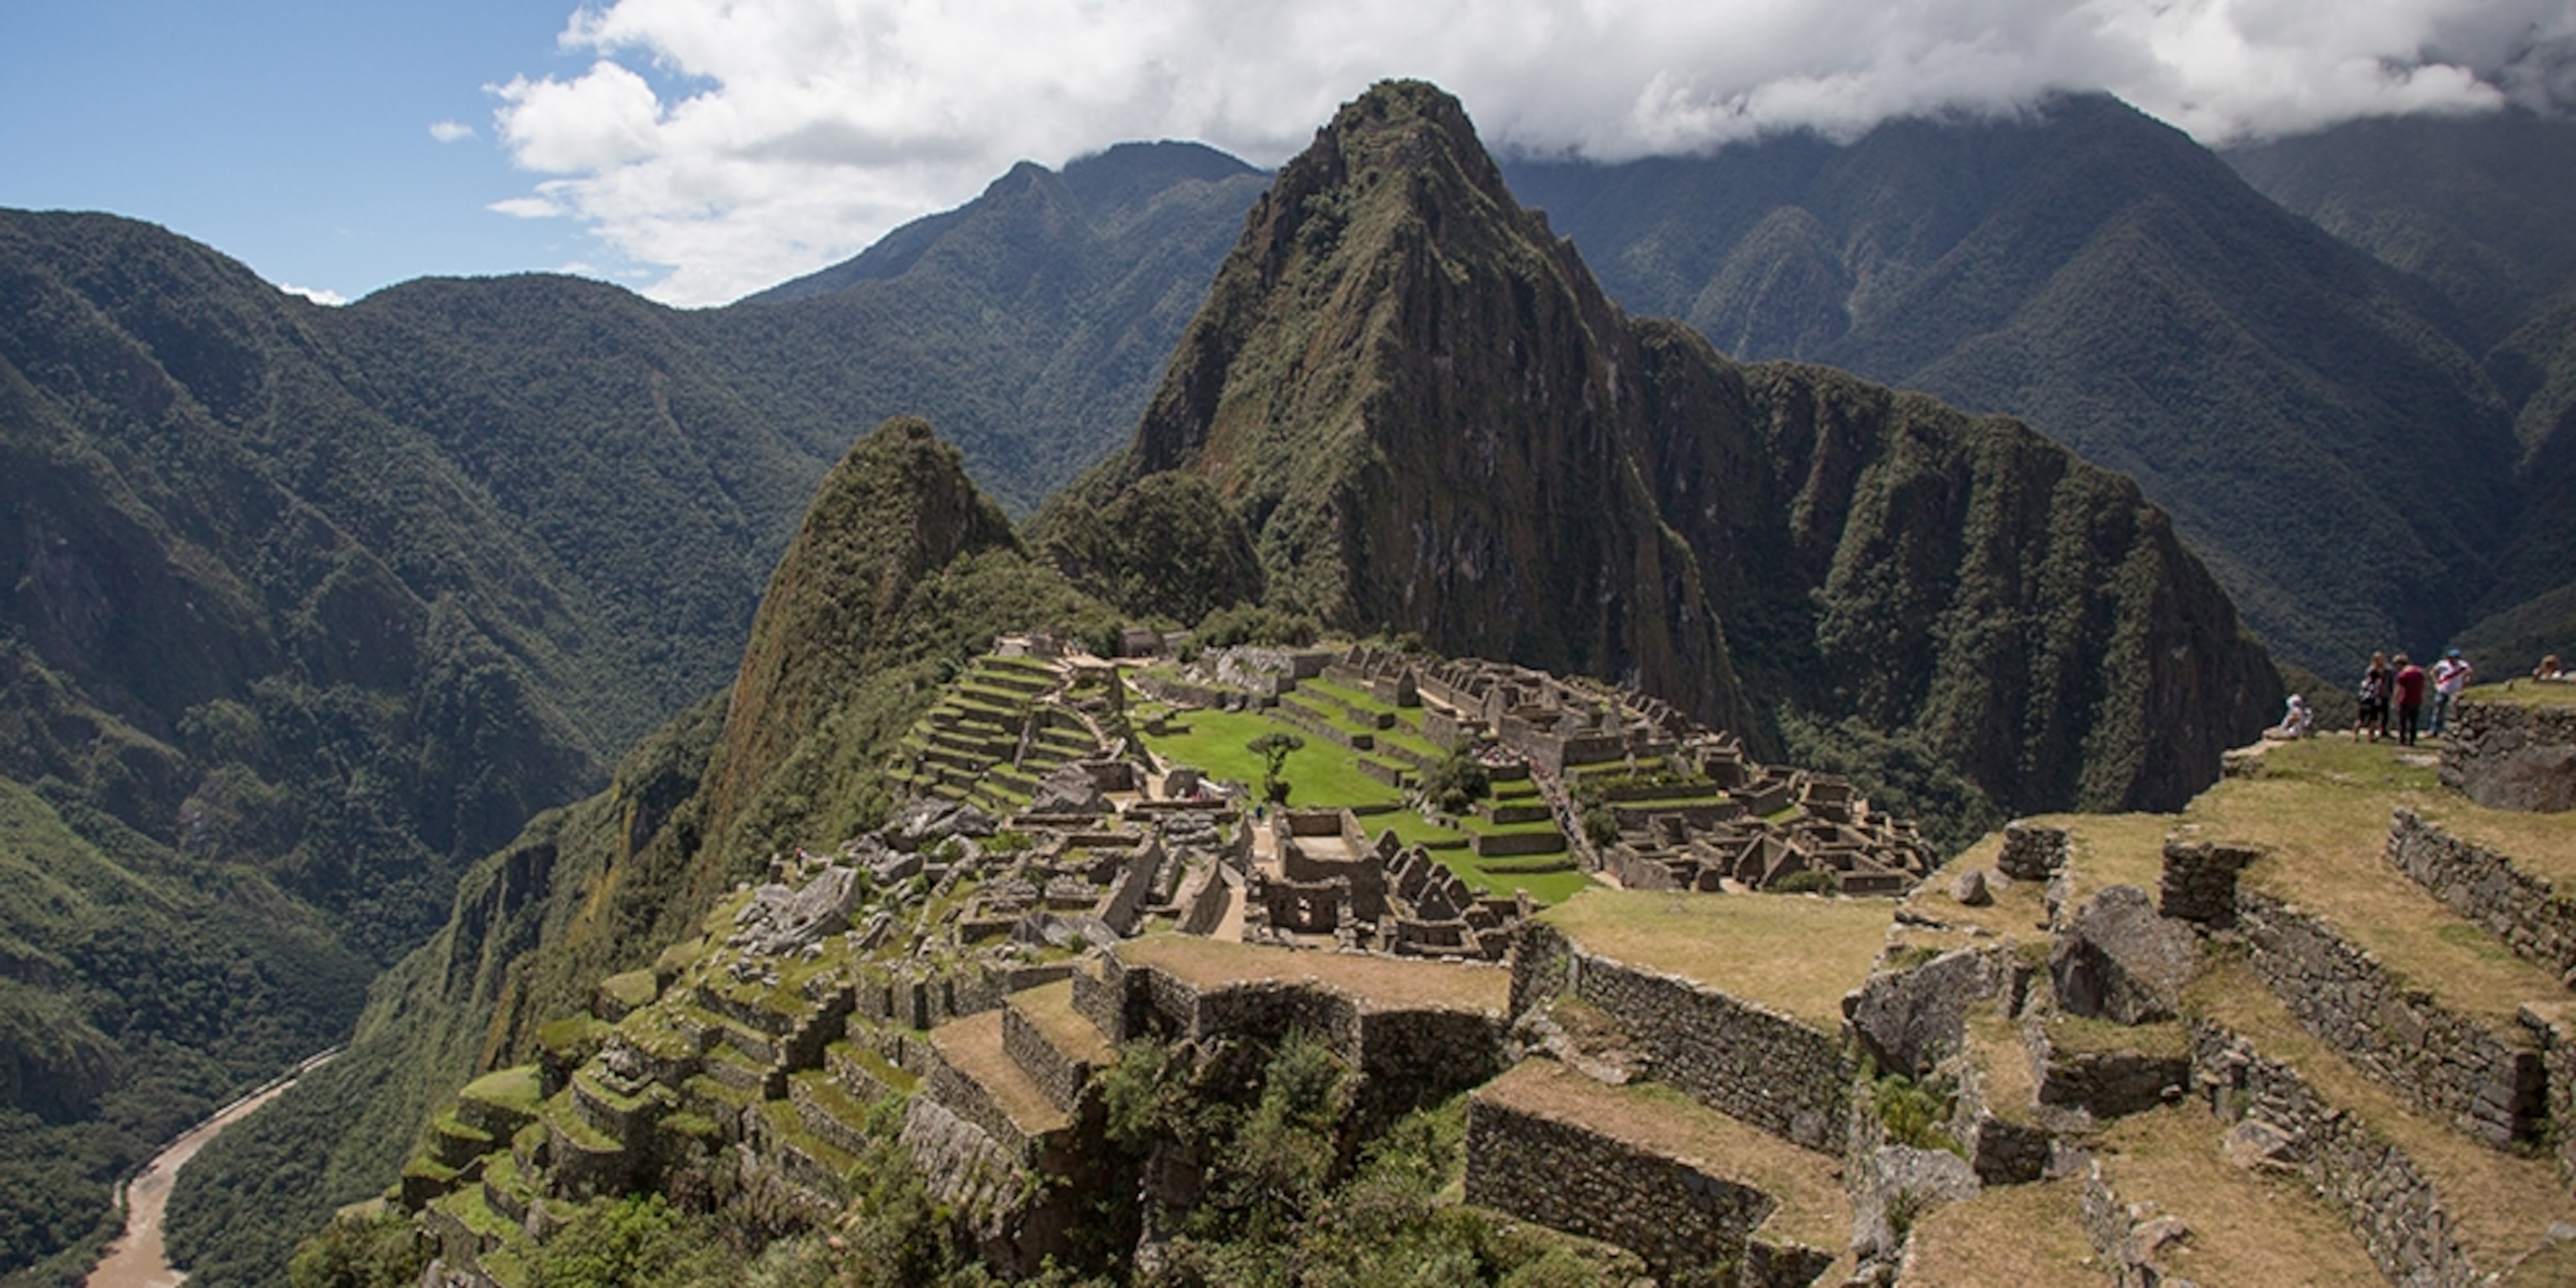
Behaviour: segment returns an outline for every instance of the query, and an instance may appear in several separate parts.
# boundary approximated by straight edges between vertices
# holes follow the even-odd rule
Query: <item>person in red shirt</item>
[[[2426,672],[2412,662],[2408,655],[2401,652],[2392,660],[2398,669],[2392,683],[2399,726],[2399,741],[2402,746],[2416,745],[2418,724],[2427,682]]]

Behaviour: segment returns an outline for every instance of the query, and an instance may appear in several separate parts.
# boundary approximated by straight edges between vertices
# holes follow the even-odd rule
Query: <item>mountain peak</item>
[[[1198,476],[1232,509],[1258,556],[1265,602],[1353,633],[1415,632],[1436,649],[1600,676],[1638,687],[1756,742],[1844,739],[1853,758],[1917,754],[1963,766],[1995,808],[2176,805],[2215,773],[2218,753],[2259,729],[2279,682],[2201,566],[2126,481],[2095,473],[2027,431],[1813,368],[1735,366],[1677,323],[1631,322],[1607,297],[1570,243],[1515,200],[1455,98],[1420,82],[1384,82],[1342,108],[1255,207],[1107,488],[1174,471]],[[2064,625],[2007,649],[1952,625],[1998,614]],[[2123,587],[2129,561],[2158,570],[2148,599],[2060,594],[2050,586]],[[1953,700],[1931,677],[1975,674],[1982,703]]]

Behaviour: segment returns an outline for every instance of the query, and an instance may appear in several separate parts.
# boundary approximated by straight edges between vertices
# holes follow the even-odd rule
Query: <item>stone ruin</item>
[[[1704,728],[1660,699],[1598,682],[1566,679],[1524,667],[1472,659],[1436,660],[1360,645],[1327,666],[1325,674],[1390,704],[1421,707],[1425,735],[1451,749],[1483,747],[1528,768],[1569,823],[1585,804],[1609,815],[1617,838],[1589,849],[1588,863],[1629,889],[1767,889],[1798,873],[1821,873],[1842,894],[1898,896],[1913,888],[1938,856],[1910,821],[1874,812],[1846,778],[1755,763],[1733,735]]]
[[[1389,829],[1370,842],[1361,818],[1346,810],[1282,810],[1270,820],[1278,862],[1277,875],[1255,869],[1247,886],[1244,940],[1299,946],[1325,946],[1411,957],[1448,957],[1500,961],[1508,952],[1512,929],[1533,910],[1526,894],[1504,897],[1481,896],[1421,847],[1403,845]]]

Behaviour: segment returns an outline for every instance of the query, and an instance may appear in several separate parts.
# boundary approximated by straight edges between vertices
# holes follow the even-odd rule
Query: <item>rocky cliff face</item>
[[[1788,717],[1854,737],[1895,737],[1960,767],[2002,809],[2173,807],[2216,776],[2218,752],[2259,730],[2279,698],[2278,678],[2206,571],[2132,486],[2003,419],[1976,418],[1816,367],[1728,363],[1686,327],[1625,318],[1541,215],[1518,208],[1455,100],[1425,84],[1384,84],[1342,110],[1255,209],[1105,492],[1169,470],[1205,477],[1234,505],[1260,553],[1271,601],[1352,630],[1416,631],[1443,651],[1492,655],[1631,682],[1768,744]]]

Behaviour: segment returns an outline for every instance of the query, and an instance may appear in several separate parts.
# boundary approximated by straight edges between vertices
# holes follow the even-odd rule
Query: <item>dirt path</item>
[[[175,1288],[186,1276],[168,1265],[162,1226],[163,1213],[178,1172],[208,1143],[231,1125],[275,1099],[304,1074],[327,1063],[339,1053],[336,1049],[312,1057],[281,1077],[232,1103],[172,1141],[129,1182],[124,1191],[128,1214],[125,1233],[111,1245],[86,1281],[86,1288]]]

